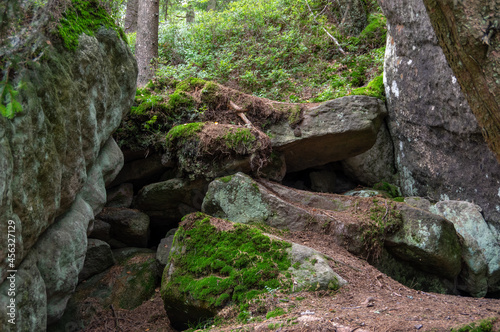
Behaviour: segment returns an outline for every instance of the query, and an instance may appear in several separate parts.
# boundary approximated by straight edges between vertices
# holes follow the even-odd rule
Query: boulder
[[[84,265],[78,276],[80,282],[89,278],[97,274],[102,272],[111,266],[115,263],[113,255],[110,246],[106,242],[96,239],[88,239],[87,250],[85,258]]]
[[[453,223],[457,233],[462,236],[464,250],[462,255],[466,268],[462,272],[457,287],[462,290],[476,297],[484,297],[488,292],[496,292],[500,291],[500,238],[496,232],[491,229],[485,221],[478,206],[472,203],[461,201],[440,201],[430,208],[432,212],[442,216]]]
[[[242,173],[233,176],[214,180],[210,185],[201,209],[208,214],[240,223],[264,223],[270,226],[293,231],[308,230],[329,234],[332,241],[353,253],[375,261],[385,247],[398,260],[406,262],[439,279],[452,280],[459,274],[461,268],[462,250],[459,237],[456,233],[453,224],[442,217],[417,208],[378,197],[368,198],[329,194],[312,193],[293,189],[261,179],[258,183]],[[404,268],[400,268],[404,276]]]
[[[91,232],[88,236],[88,237],[93,238],[107,242],[109,242],[110,238],[111,226],[110,224],[104,221],[97,219],[98,220],[93,220],[93,227]]]
[[[161,239],[160,243],[158,246],[156,253],[156,258],[159,264],[162,268],[165,267],[168,262],[169,254],[172,247],[173,242],[175,233],[177,229],[178,228],[175,228],[168,232],[165,238]]]
[[[118,207],[129,208],[132,203],[134,194],[133,189],[133,184],[129,183],[122,183],[122,184],[107,190],[107,198],[106,207]]]
[[[159,273],[154,251],[139,248],[139,250],[126,250],[121,253],[112,252],[117,259],[117,263],[106,271],[96,275],[79,284],[69,302],[68,307],[63,317],[48,329],[52,332],[63,332],[70,331],[83,330],[95,319],[99,319],[98,313],[109,309],[111,304],[116,309],[120,308],[129,310],[134,309],[153,296],[159,280]]]
[[[146,154],[143,158],[126,163],[109,187],[113,187],[125,183],[131,183],[138,190],[147,184],[157,181],[166,170],[168,170],[168,167],[162,164],[162,156],[159,154],[152,154],[150,155]]]
[[[448,62],[464,92],[472,110],[483,130],[483,134],[491,149],[496,155],[498,162],[500,162],[500,85],[498,79],[500,75],[500,45],[498,36],[500,14],[500,4],[496,1],[486,2],[475,0],[465,2],[424,0],[432,24]]]
[[[279,151],[284,154],[286,162],[287,172],[293,172],[349,158],[360,154],[368,150],[374,145],[379,130],[387,113],[384,103],[377,98],[364,96],[349,96],[325,102],[318,106],[304,111],[303,120],[293,129],[287,121],[283,121],[270,127],[268,131],[273,149]]]
[[[379,3],[388,21],[388,33],[384,69],[384,80],[389,114],[388,123],[394,145],[396,165],[400,178],[400,186],[404,196],[414,196],[427,197],[434,201],[453,200],[473,201],[482,208],[486,220],[500,230],[500,206],[499,202],[500,174],[500,165],[483,138],[480,127],[465,98],[455,75],[449,66],[437,39],[422,0],[406,0],[402,1],[384,1]],[[451,21],[442,20],[438,21],[445,26]],[[462,3],[457,6],[462,9],[469,5]],[[481,39],[474,34],[476,42]],[[477,74],[482,75],[482,67]],[[470,63],[475,62],[467,58]]]
[[[155,218],[178,221],[186,214],[199,210],[206,192],[207,182],[203,180],[196,180],[192,181],[181,178],[176,178],[165,181],[154,183],[144,186],[137,195],[133,204],[134,208],[143,211],[151,217]]]
[[[390,134],[385,124],[380,127],[375,144],[367,151],[359,155],[343,160],[342,163],[343,169],[345,174],[358,183],[371,187],[377,183],[384,181],[391,182],[395,175],[396,171],[394,166],[395,162],[394,155],[394,148]]]
[[[266,235],[256,228],[216,218],[200,213],[194,213],[185,217],[179,226],[167,265],[162,276],[161,294],[167,314],[174,328],[185,329],[190,323],[199,321],[213,317],[229,303],[244,304],[258,295],[270,291],[274,291],[279,288],[291,291],[325,289],[337,289],[347,283],[330,268],[324,256],[313,250],[302,246],[289,243],[275,237]]]
[[[102,210],[102,212],[95,217],[104,221],[111,225],[110,234],[112,238],[121,242],[128,246],[139,247],[147,247],[150,233],[150,221],[148,215],[135,209],[117,208],[107,207]]]

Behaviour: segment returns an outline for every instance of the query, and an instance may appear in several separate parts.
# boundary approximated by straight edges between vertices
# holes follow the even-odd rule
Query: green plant
[[[205,124],[201,122],[194,122],[176,126],[169,131],[166,136],[166,143],[167,147],[171,146],[176,141],[184,141],[188,139],[193,137],[194,135],[202,130]]]
[[[268,312],[266,315],[266,319],[267,319],[279,316],[286,314],[285,313],[284,309],[280,307],[278,307],[273,310]]]
[[[23,84],[21,83],[18,85],[16,90],[7,80],[7,74],[6,78],[0,82],[0,114],[5,117],[9,119],[13,119],[17,113],[22,112],[22,106],[20,102],[16,99],[19,93],[19,90],[23,88]]]
[[[495,332],[493,329],[493,324],[499,319],[495,317],[491,318],[489,318],[463,325],[463,326],[451,329],[452,332]],[[500,330],[497,330],[497,332],[500,331]]]

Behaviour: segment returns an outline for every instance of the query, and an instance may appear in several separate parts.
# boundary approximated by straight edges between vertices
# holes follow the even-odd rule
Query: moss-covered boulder
[[[325,102],[320,105],[304,111],[300,119],[295,123],[288,121],[283,121],[271,126],[267,133],[271,136],[272,147],[284,154],[288,171],[292,172],[326,164],[330,162],[343,160],[365,152],[373,146],[376,140],[379,129],[387,112],[384,103],[377,98],[365,96],[349,96]]]
[[[173,326],[179,329],[185,329],[189,322],[196,322],[213,317],[225,306],[230,303],[244,305],[259,295],[279,288],[286,291],[309,289],[338,289],[346,282],[331,270],[324,256],[311,249],[286,242],[273,236],[268,236],[256,228],[216,218],[200,213],[194,213],[185,217],[176,233],[173,246],[162,279],[161,294],[167,314]]]
[[[211,179],[240,171],[247,173],[252,172],[258,173],[268,162],[271,152],[271,147],[269,137],[254,127],[250,127],[222,124],[215,122],[196,122],[177,126],[171,129],[166,136],[167,156],[172,160],[176,162],[179,169],[192,179],[199,178]]]

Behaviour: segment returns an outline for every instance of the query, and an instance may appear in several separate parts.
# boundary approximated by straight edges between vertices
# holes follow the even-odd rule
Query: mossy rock
[[[271,152],[270,141],[268,137],[257,129],[231,125],[219,124],[215,122],[207,122],[205,123],[190,123],[177,126],[171,129],[167,135],[165,144],[168,158],[177,163],[178,168],[192,179],[198,178],[213,179],[217,177],[232,174],[238,171],[247,172],[258,171],[267,164]]]
[[[186,329],[189,323],[212,318],[227,304],[244,305],[259,295],[277,289],[290,292],[299,290],[336,289],[346,282],[331,270],[324,256],[309,248],[286,242],[278,238],[264,234],[258,228],[208,216],[202,213],[193,213],[184,217],[175,235],[174,242],[162,279],[161,294],[167,314],[173,326],[178,329]],[[300,280],[295,286],[293,280]]]

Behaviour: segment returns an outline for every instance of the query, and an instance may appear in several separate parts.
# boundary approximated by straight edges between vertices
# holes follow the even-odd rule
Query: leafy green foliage
[[[477,322],[470,323],[458,328],[454,328],[450,330],[453,332],[494,332],[493,328],[493,324],[499,319],[495,317],[492,318],[484,319]]]
[[[195,299],[207,302],[211,306],[219,307],[231,302],[242,305],[240,320],[248,318],[245,313],[248,308],[247,302],[258,295],[266,292],[266,288],[283,288],[287,289],[291,287],[291,280],[287,280],[280,277],[280,272],[287,270],[291,265],[287,250],[291,245],[282,241],[271,239],[256,228],[223,220],[214,220],[217,222],[232,225],[232,229],[220,231],[212,224],[212,218],[201,213],[187,215],[185,218],[194,218],[194,222],[186,227],[181,225],[175,236],[175,243],[182,243],[184,250],[180,253],[171,253],[171,264],[175,264],[175,271],[170,280],[168,286],[162,286],[162,293],[168,288],[174,289]]]
[[[64,13],[59,25],[58,30],[59,35],[63,40],[65,47],[70,50],[75,50],[78,45],[78,39],[81,34],[86,34],[93,37],[95,31],[101,27],[111,28],[117,31],[124,40],[128,41],[121,29],[115,23],[110,15],[102,5],[100,1],[96,0],[83,1],[81,0],[72,0],[71,3],[72,6]]]
[[[5,117],[9,119],[13,119],[17,113],[22,112],[22,106],[20,102],[16,98],[20,92],[18,90],[22,88],[22,84],[18,85],[17,91],[6,79],[0,82],[0,114]]]
[[[305,2],[286,0],[240,0],[229,3],[224,11],[205,11],[197,13],[197,23],[187,25],[183,22],[175,22],[163,23],[160,28],[160,64],[158,75],[162,77],[171,77],[181,80],[191,77],[213,80],[257,96],[282,101],[298,102],[309,101],[318,102],[349,94],[353,88],[362,87],[374,78],[381,75],[382,71],[386,32],[386,22],[376,3],[368,6],[373,13],[369,17],[369,24],[359,36],[350,36],[342,35],[334,24],[329,22],[325,13],[317,16],[319,24],[314,21],[307,8]],[[332,40],[323,32],[323,27],[338,39],[342,47],[349,52],[346,56],[340,54]],[[309,2],[318,15],[325,4],[325,0],[313,0]],[[358,94],[375,94],[370,90],[364,91],[358,90]]]
[[[268,319],[279,316],[284,315],[285,313],[284,309],[280,307],[278,307],[273,310],[268,312],[266,315],[266,319]]]

